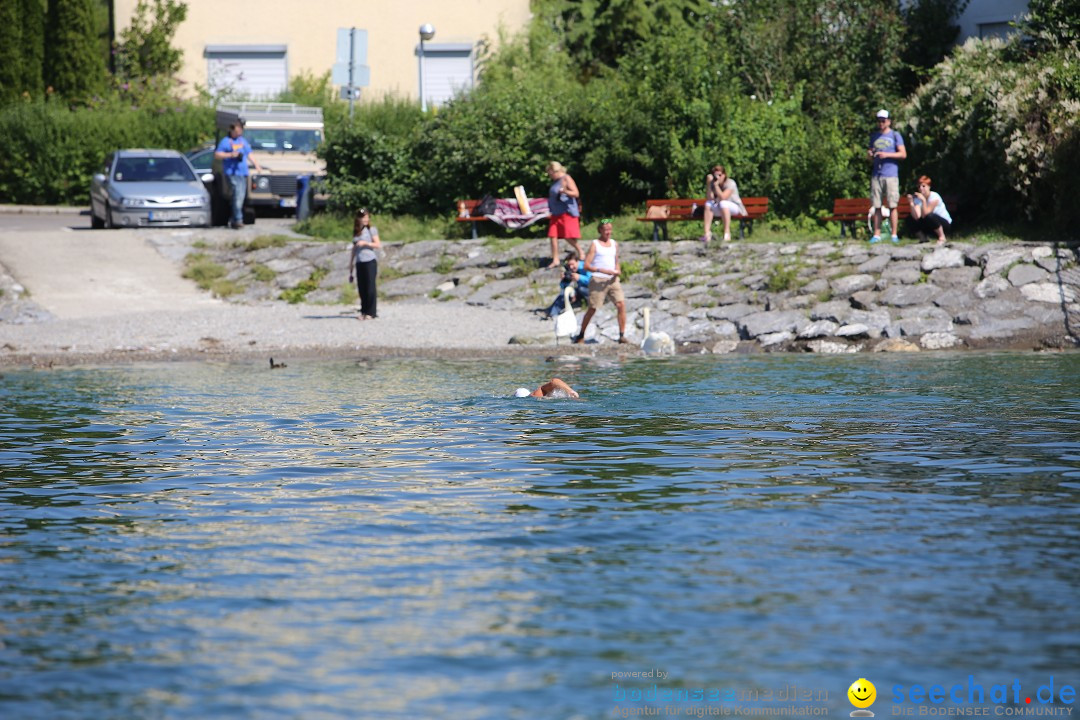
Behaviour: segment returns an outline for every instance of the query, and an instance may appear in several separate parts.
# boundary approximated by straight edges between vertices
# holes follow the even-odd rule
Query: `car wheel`
[[[247,225],[251,225],[256,222],[256,218],[254,208],[250,206],[244,206],[242,214],[243,220],[243,224]]]
[[[111,209],[108,203],[106,203],[104,209],[104,218],[102,222],[102,227],[105,229],[114,229],[115,227],[114,223],[112,218]]]
[[[91,208],[91,225],[92,229],[103,229],[105,226],[105,222],[101,219],[96,216]]]

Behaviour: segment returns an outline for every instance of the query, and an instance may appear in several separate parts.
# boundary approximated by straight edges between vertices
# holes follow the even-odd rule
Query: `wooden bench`
[[[646,201],[646,216],[636,218],[640,221],[653,223],[653,240],[658,241],[662,232],[664,241],[668,240],[667,223],[674,221],[689,221],[703,223],[703,215],[694,216],[695,209],[704,210],[705,198],[675,198],[673,199],[650,199]],[[744,239],[748,229],[751,235],[753,231],[753,221],[767,214],[769,201],[768,197],[743,197],[742,202],[747,211],[745,215],[732,215],[732,220],[739,220],[739,238]],[[716,216],[714,223],[718,221],[722,224],[722,217]]]
[[[845,231],[850,231],[852,239],[856,233],[856,228],[866,224],[871,205],[869,198],[834,199],[833,215],[819,219],[822,223],[833,222],[839,222],[841,231],[840,236],[845,237]],[[898,217],[900,221],[911,216],[911,204],[909,198],[905,195],[901,195],[898,205]],[[943,203],[953,213],[957,203],[957,198],[953,196],[942,196]]]
[[[477,239],[478,237],[476,222],[489,221],[489,219],[482,215],[473,217],[472,213],[474,209],[479,202],[479,199],[466,199],[457,201],[457,213],[456,222],[472,222],[472,239]]]
[[[485,215],[473,216],[473,211],[480,200],[478,199],[466,199],[457,201],[457,209],[455,221],[460,223],[465,222],[471,223],[472,231],[472,239],[477,239],[478,235],[476,222],[492,221]],[[534,197],[530,202],[536,202]],[[579,208],[582,207],[579,202]]]

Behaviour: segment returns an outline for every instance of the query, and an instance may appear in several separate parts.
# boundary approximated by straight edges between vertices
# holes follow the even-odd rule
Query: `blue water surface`
[[[620,702],[626,688],[814,689],[833,718],[848,716],[847,686],[863,676],[877,683],[879,718],[895,685],[1022,682],[1025,693],[1048,680],[1080,686],[1080,354],[954,354],[633,359],[299,361],[274,372],[260,365],[180,364],[6,372],[0,382],[0,718],[599,718],[651,704]],[[556,374],[581,391],[581,401],[509,398],[518,385],[535,386]],[[612,676],[652,670],[652,679]]]

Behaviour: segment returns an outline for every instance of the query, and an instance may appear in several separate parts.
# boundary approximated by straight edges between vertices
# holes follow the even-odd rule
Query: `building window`
[[[996,38],[1005,39],[1016,30],[1008,21],[1002,21],[1000,22],[987,22],[978,24],[978,35],[979,39]]]
[[[470,44],[424,43],[423,92],[429,106],[444,104],[458,92],[473,88],[473,61],[472,54],[473,48]],[[419,55],[419,44],[415,53]]]
[[[207,60],[207,86],[211,93],[237,99],[270,99],[288,88],[287,48],[283,45],[214,45],[205,47],[204,55]]]

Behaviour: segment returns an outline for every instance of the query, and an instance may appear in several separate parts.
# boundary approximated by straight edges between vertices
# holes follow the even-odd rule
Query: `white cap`
[[[531,396],[531,391],[528,389],[523,387],[519,387],[515,392],[515,396],[519,398]]]
[[[888,119],[889,117],[889,113],[886,109],[882,109],[877,112],[876,116],[877,118],[881,118]]]

